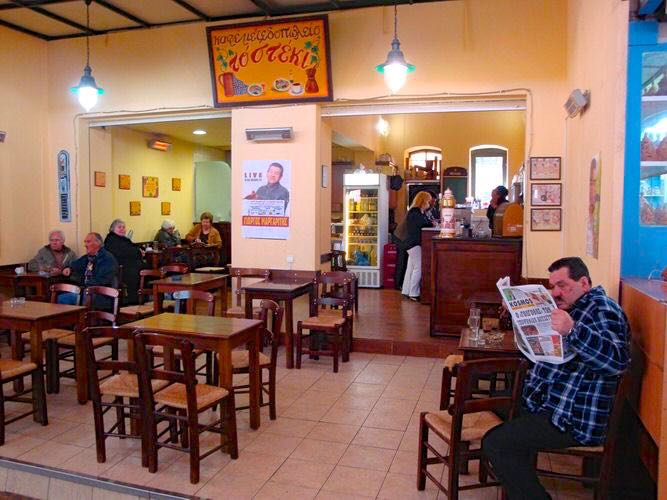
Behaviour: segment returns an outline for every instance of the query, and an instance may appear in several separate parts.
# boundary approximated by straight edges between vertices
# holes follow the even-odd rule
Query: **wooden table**
[[[0,328],[9,329],[13,332],[12,347],[12,358],[18,359],[16,347],[20,341],[19,334],[24,331],[30,331],[31,360],[40,367],[43,362],[43,351],[42,332],[47,329],[58,328],[64,328],[70,325],[75,325],[75,332],[77,341],[75,350],[76,364],[77,397],[80,404],[85,404],[88,394],[85,355],[83,348],[83,340],[79,346],[79,339],[83,337],[78,333],[84,321],[85,307],[50,303],[44,302],[27,301],[22,304],[12,306],[9,301],[0,302]]]
[[[463,351],[464,361],[479,359],[505,357],[516,358],[523,357],[518,348],[514,340],[514,335],[513,331],[504,331],[504,337],[502,341],[498,343],[491,344],[485,341],[484,345],[471,339],[471,332],[469,328],[462,328],[458,349]],[[483,339],[484,332],[480,331],[480,335]]]
[[[260,382],[259,350],[261,343],[261,321],[255,320],[184,314],[162,313],[123,326],[139,328],[145,331],[164,333],[186,338],[192,342],[196,348],[216,351],[219,357],[219,374],[220,386],[227,389],[233,402],[233,392],[231,352],[235,347],[247,345],[250,354],[249,359],[249,379],[250,391],[249,395],[250,419],[250,428],[257,429],[260,425],[260,414],[259,399],[261,387]],[[164,356],[166,367],[173,363],[173,354],[165,348]],[[128,343],[128,358],[132,359],[134,355],[132,343]],[[236,459],[239,450],[230,450],[231,457]]]
[[[252,318],[253,310],[253,299],[268,299],[283,303],[285,310],[285,327],[286,367],[291,369],[294,365],[293,340],[294,333],[293,314],[293,299],[309,293],[309,312],[311,316],[315,315],[317,292],[316,280],[277,278],[253,283],[242,287],[245,294],[245,310],[246,318]]]
[[[35,296],[30,297],[37,299],[46,301],[50,285],[59,278],[55,276],[43,275],[36,272],[28,272],[19,275],[12,271],[7,272],[0,272],[0,286],[11,287],[13,296],[18,296],[18,288],[22,286],[35,288]]]
[[[210,291],[221,290],[221,314],[225,310],[227,302],[227,279],[229,275],[225,274],[193,273],[189,273],[182,275],[175,275],[164,279],[156,280],[151,283],[153,287],[154,307],[155,314],[160,314],[162,310],[163,293],[171,293],[182,290],[193,290]]]

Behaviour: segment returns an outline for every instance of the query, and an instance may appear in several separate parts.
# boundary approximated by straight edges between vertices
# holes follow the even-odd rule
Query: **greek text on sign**
[[[332,95],[327,16],[313,17],[234,25],[207,27],[207,36],[215,107],[223,107],[233,105],[263,104],[274,102],[294,102],[331,101]]]

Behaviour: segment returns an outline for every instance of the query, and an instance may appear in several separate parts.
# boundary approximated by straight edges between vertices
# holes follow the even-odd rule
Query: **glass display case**
[[[348,270],[355,273],[359,278],[359,286],[366,287],[380,287],[382,282],[381,277],[381,269],[382,249],[387,240],[388,214],[388,189],[385,175],[372,173],[344,174],[344,239]]]
[[[664,250],[667,246],[667,44],[659,42],[657,22],[630,22],[628,57],[625,149],[625,157],[621,273],[621,277],[638,276],[646,278],[653,271],[663,269],[667,264],[667,254]],[[603,216],[600,224],[613,224],[615,221],[606,221]],[[601,169],[605,170],[605,159],[601,158]],[[611,203],[603,199],[602,204]]]
[[[639,210],[640,224],[667,226],[667,190],[665,185],[667,181],[667,52],[645,52],[642,57],[641,131],[640,156]]]

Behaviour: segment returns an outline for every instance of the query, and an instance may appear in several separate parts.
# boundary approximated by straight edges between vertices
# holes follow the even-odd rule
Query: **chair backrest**
[[[150,282],[156,279],[159,279],[163,277],[163,275],[160,270],[150,269],[140,270],[139,274],[140,278],[138,293],[139,303],[143,304],[146,298],[152,296],[153,291]]]
[[[102,308],[108,311],[110,311],[114,318],[117,316],[119,307],[119,300],[120,292],[117,288],[113,288],[105,286],[88,286],[84,292],[84,305],[90,310],[98,310]],[[112,304],[109,308],[108,304]]]
[[[341,250],[331,250],[331,271],[347,271],[346,262],[346,252]]]
[[[236,297],[235,304],[238,308],[242,306],[243,285],[243,280],[252,278],[269,279],[271,275],[270,269],[252,268],[241,268],[235,267],[230,269],[230,275],[234,281],[235,297]]]
[[[197,383],[195,372],[195,363],[193,351],[193,344],[189,340],[158,333],[148,332],[142,332],[135,335],[136,356],[142,399],[149,410],[154,407],[155,402],[151,380],[163,380],[173,383],[184,384],[186,389],[186,400],[188,415],[196,414],[197,410],[195,387]],[[149,347],[161,346],[165,349],[179,350],[182,364],[182,371],[169,370],[165,368],[155,368],[151,366]]]
[[[84,318],[84,324],[88,327],[101,327],[105,326],[110,327],[116,326],[116,316],[110,313],[105,311],[94,310],[92,311],[86,311]]]
[[[527,360],[512,358],[492,358],[465,362],[458,365],[457,370],[456,386],[453,403],[448,410],[452,417],[451,436],[453,442],[459,442],[461,437],[463,416],[465,414],[486,411],[507,411],[508,419],[512,419],[520,404],[523,383],[528,367]],[[512,394],[491,395],[487,398],[477,398],[473,397],[480,377],[491,376],[504,372],[505,380],[512,381]]]
[[[96,358],[93,339],[99,338],[124,340],[128,342],[133,342],[134,336],[137,330],[131,327],[114,327],[88,327],[83,330],[82,333],[84,339],[85,353],[87,361],[88,379],[91,392],[92,400],[99,402],[101,397],[99,385],[99,378],[98,371],[126,371],[132,373],[137,373],[137,366],[136,362],[128,360],[123,361],[119,360],[106,359],[100,360]]]
[[[175,302],[174,307],[174,312],[177,314],[181,314],[185,313],[190,314],[196,314],[197,306],[196,308],[198,302],[207,302],[207,316],[215,316],[215,296],[211,293],[205,291],[195,290],[182,290],[180,291],[173,292],[173,298]]]
[[[260,306],[260,319],[262,322],[262,335],[265,342],[271,345],[271,362],[274,367],[276,363],[280,338],[284,309],[279,304],[272,300],[266,299],[262,299]]]
[[[353,294],[353,274],[343,271],[332,271],[323,273],[320,277],[320,282],[322,285],[321,296],[334,296],[342,298],[350,298]]]
[[[159,271],[166,277],[177,274],[185,274],[189,272],[189,266],[186,264],[171,264],[160,267]]]
[[[76,305],[80,305],[81,301],[81,288],[75,285],[66,283],[57,283],[50,286],[50,303],[56,303],[59,295],[62,293],[72,293],[77,295]]]
[[[332,297],[321,297],[317,299],[317,305],[322,309],[332,309],[339,310],[343,319],[346,319],[350,304],[346,298]]]

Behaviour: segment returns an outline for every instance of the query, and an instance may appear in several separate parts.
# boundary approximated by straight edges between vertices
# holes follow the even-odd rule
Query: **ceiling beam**
[[[184,0],[171,0],[183,8],[187,10],[197,16],[201,19],[208,22],[211,18],[209,16],[196,8]]]
[[[98,34],[98,32],[76,22],[30,3],[25,0],[10,0],[15,4],[33,11],[44,16],[52,19],[75,28],[81,31],[85,34],[87,33],[92,34]]]
[[[267,16],[271,16],[275,15],[273,10],[268,4],[268,3],[263,0],[251,0],[252,3],[256,6]]]
[[[93,2],[111,11],[132,21],[146,28],[153,26],[150,23],[116,6],[105,0],[93,0]]]
[[[329,2],[334,8],[338,9],[342,8],[341,7],[340,3],[336,0],[329,0]]]
[[[16,31],[48,41],[52,38],[45,34],[33,31],[28,29],[0,19],[0,25]]]
[[[67,3],[81,0],[25,0],[25,5],[36,6],[42,6],[58,4],[63,3]],[[19,5],[10,3],[0,4],[0,11],[17,9],[26,8],[22,5]]]

